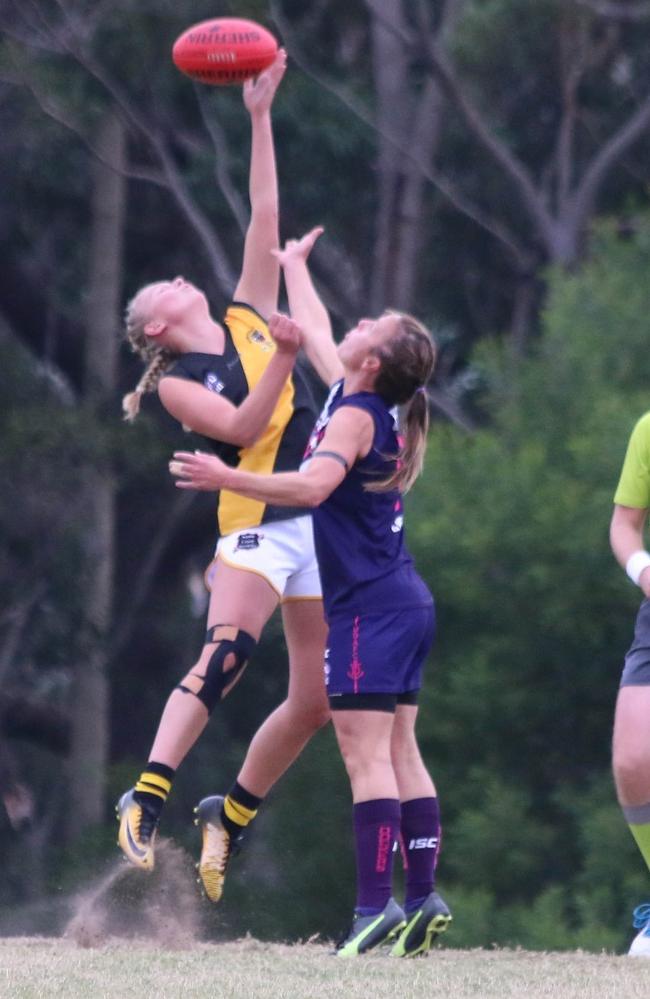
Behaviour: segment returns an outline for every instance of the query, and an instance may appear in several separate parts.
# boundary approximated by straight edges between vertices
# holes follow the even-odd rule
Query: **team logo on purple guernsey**
[[[239,535],[234,551],[245,550],[252,550],[258,548],[261,540],[264,536],[263,534],[251,532],[247,532]]]

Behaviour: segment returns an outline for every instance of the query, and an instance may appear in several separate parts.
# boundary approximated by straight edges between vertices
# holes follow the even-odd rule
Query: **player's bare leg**
[[[265,580],[256,574],[233,568],[217,560],[213,577],[208,614],[208,637],[197,662],[170,695],[163,712],[146,767],[135,786],[123,795],[116,806],[120,825],[118,842],[128,860],[144,870],[153,870],[155,839],[161,813],[171,788],[175,772],[206,726],[212,709],[229,691],[241,675],[245,664],[244,651],[253,647],[278,601],[277,594]],[[245,635],[247,646],[242,644]],[[237,643],[242,646],[238,653]]]
[[[284,629],[289,655],[289,686],[287,698],[265,721],[254,736],[235,784],[225,796],[217,795],[204,799],[197,808],[197,821],[203,833],[203,848],[199,870],[206,894],[215,903],[222,897],[227,865],[245,830],[253,820],[264,797],[297,757],[311,736],[329,720],[330,713],[325,691],[323,666],[326,631],[321,600],[289,600],[282,608]]]
[[[647,866],[650,868],[650,727],[647,722],[650,717],[650,685],[642,684],[621,686],[618,695],[615,716],[613,738],[613,771],[618,799],[624,815]],[[630,955],[650,958],[650,905],[644,903],[634,910],[633,925],[638,932],[629,949]]]

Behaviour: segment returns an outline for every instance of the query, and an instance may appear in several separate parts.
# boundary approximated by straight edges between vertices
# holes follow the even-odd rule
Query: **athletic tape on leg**
[[[212,712],[221,699],[228,693],[241,674],[257,643],[251,635],[233,626],[219,624],[210,627],[206,633],[205,645],[216,645],[203,674],[200,666],[195,666],[178,685],[177,689],[195,696],[206,706],[208,713]]]

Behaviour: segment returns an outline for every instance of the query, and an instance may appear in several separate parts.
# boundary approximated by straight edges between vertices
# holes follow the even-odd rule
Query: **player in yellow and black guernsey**
[[[226,867],[234,845],[271,787],[330,716],[322,677],[326,630],[309,512],[244,499],[222,490],[217,499],[218,540],[215,558],[206,577],[210,595],[206,636],[199,658],[168,697],[146,765],[136,784],[118,800],[119,843],[130,862],[147,871],[153,867],[156,830],[177,769],[207,723],[210,714],[239,679],[271,614],[280,603],[291,671],[287,697],[257,732],[239,775],[227,795],[206,797],[197,808],[203,838],[199,871],[207,897],[216,902],[221,896]],[[285,54],[280,52],[274,64],[254,81],[244,84],[244,101],[252,123],[250,179],[251,219],[246,235],[241,275],[222,323],[213,320],[204,292],[182,277],[141,287],[127,308],[127,339],[148,364],[135,390],[123,399],[127,418],[135,418],[143,393],[156,390],[163,406],[181,424],[203,437],[228,464],[258,473],[298,469],[316,413],[306,384],[294,365],[301,334],[293,320],[276,314],[280,266],[273,253],[278,247],[278,199],[270,108],[285,67]]]
[[[233,302],[227,310],[224,321],[226,329],[224,354],[184,353],[162,377],[178,377],[197,382],[239,406],[258,383],[275,348],[265,320],[253,309],[244,303]],[[315,420],[315,403],[300,369],[295,369],[285,382],[267,428],[253,446],[241,448],[237,445],[206,438],[210,448],[230,466],[262,473],[296,470],[296,455],[303,454]],[[304,514],[304,508],[286,508],[248,500],[225,491],[218,494],[217,517],[219,534],[223,535]]]

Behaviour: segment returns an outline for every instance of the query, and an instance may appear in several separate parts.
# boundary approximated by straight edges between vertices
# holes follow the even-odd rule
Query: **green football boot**
[[[425,953],[429,950],[434,939],[446,931],[452,920],[452,916],[446,904],[439,894],[434,891],[429,895],[418,909],[412,913],[406,915],[406,924],[391,951],[391,956],[402,957],[410,957]]]
[[[403,911],[393,898],[390,898],[383,911],[374,915],[363,916],[355,913],[351,929],[345,938],[337,945],[336,952],[337,957],[355,957],[395,938],[406,924],[405,916]]]

